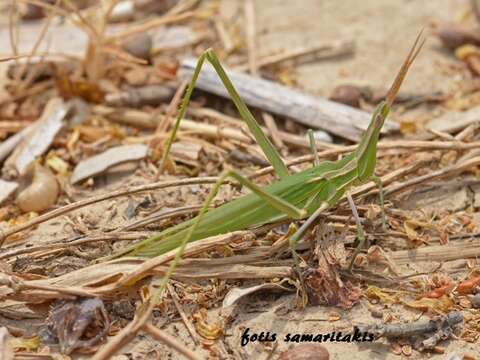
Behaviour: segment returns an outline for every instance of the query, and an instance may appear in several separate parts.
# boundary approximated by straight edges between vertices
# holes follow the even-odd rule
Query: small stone
[[[336,87],[333,91],[331,97],[330,95],[330,100],[348,105],[356,108],[360,107],[360,101],[362,97],[362,92],[360,88],[356,86],[352,85],[341,85]]]
[[[480,293],[477,293],[477,294],[473,296],[470,300],[473,307],[476,308],[480,308]]]
[[[125,51],[134,56],[138,58],[150,61],[151,55],[152,43],[152,39],[150,35],[146,33],[144,33],[137,36],[128,39],[123,42],[122,47]]]
[[[480,38],[476,32],[469,28],[457,24],[453,24],[449,23],[451,24],[446,24],[439,27],[436,32],[437,37],[439,38],[443,45],[445,47],[451,50],[454,50],[463,45],[467,44],[480,45]]]
[[[328,351],[323,345],[317,344],[302,344],[293,347],[286,351],[285,351],[280,355],[279,360],[329,360],[330,356]]]
[[[377,318],[383,318],[384,313],[382,309],[378,307],[372,307],[371,309],[370,307],[370,312],[372,316],[372,317]]]
[[[25,4],[25,6],[20,8],[20,10],[21,16],[23,20],[37,20],[42,18],[45,17],[45,13],[41,7],[33,4]]]

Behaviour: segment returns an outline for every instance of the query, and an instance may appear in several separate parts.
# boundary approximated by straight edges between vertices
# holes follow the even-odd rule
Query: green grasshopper
[[[357,222],[359,244],[350,265],[363,244],[365,238],[354,203],[348,192],[349,188],[374,180],[380,189],[380,203],[383,210],[383,193],[380,179],[374,175],[377,147],[380,131],[388,115],[396,95],[409,68],[423,45],[420,33],[400,69],[385,99],[375,109],[368,127],[355,150],[337,161],[327,161],[317,164],[313,167],[292,175],[269,140],[264,134],[257,122],[240,97],[212,50],[205,51],[199,58],[191,81],[181,104],[180,109],[170,136],[166,144],[162,162],[166,159],[184,114],[203,64],[206,59],[211,63],[222,81],[242,118],[246,123],[280,179],[272,184],[262,188],[233,170],[223,173],[211,190],[202,208],[196,217],[165,230],[115,255],[158,256],[178,247],[177,255],[165,277],[167,279],[177,264],[188,242],[239,230],[243,230],[287,219],[300,220],[307,219],[300,228],[289,237],[289,244],[297,262],[296,245],[307,230],[322,212],[336,204],[342,197],[346,195]],[[251,190],[250,194],[238,198],[213,209],[208,209],[220,187],[229,177]],[[312,149],[315,147],[312,141],[314,136],[310,136]]]

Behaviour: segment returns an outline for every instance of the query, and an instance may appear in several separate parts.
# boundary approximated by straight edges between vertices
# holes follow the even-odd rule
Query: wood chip
[[[13,350],[9,343],[9,337],[10,339],[9,333],[6,327],[0,327],[0,359],[7,360],[12,360],[14,359],[14,355]]]
[[[170,100],[172,98],[174,91],[173,87],[161,84],[156,84],[154,85],[148,85],[141,87],[133,87],[121,92],[106,95],[105,102],[107,105],[114,106],[135,107],[135,108],[147,105],[157,106],[163,102]]]
[[[198,162],[199,156],[202,146],[198,144],[190,142],[177,142],[172,145],[171,152],[172,156],[175,160],[183,162],[188,165],[194,166],[198,166]]]
[[[0,179],[0,204],[2,204],[18,187],[18,183],[9,181],[7,181]]]
[[[186,26],[170,26],[158,31],[151,31],[153,45],[152,47],[155,54],[168,49],[173,49],[178,48],[192,44],[199,40],[200,36],[193,31],[190,27]]]
[[[480,121],[480,106],[478,106],[463,112],[450,112],[429,121],[427,125],[428,128],[439,132],[448,133],[453,133],[461,130],[472,124]]]
[[[34,125],[31,125],[12,136],[7,139],[0,144],[0,162],[4,160],[22,141],[34,128]]]
[[[273,290],[292,291],[288,287],[282,286],[283,281],[280,283],[266,283],[249,287],[243,288],[236,287],[231,289],[226,295],[223,301],[222,306],[224,308],[230,307],[243,297],[258,291],[269,290]]]
[[[465,241],[460,241],[446,245],[431,245],[427,247],[424,247],[407,250],[401,250],[395,251],[390,254],[390,258],[398,265],[423,261],[450,261],[460,259],[479,257],[480,255],[480,249],[478,246],[478,240],[469,240]]]
[[[58,98],[52,98],[47,104],[41,116],[31,133],[23,139],[20,145],[6,161],[5,164],[4,172],[10,176],[14,175],[23,174],[29,165],[38,157],[45,153],[49,148],[55,137],[64,125],[64,120],[72,107],[71,103],[64,103],[62,99]]]
[[[148,152],[148,147],[145,145],[137,144],[135,145],[124,145],[108,149],[107,151],[89,158],[80,162],[74,169],[71,179],[71,183],[74,184],[91,177],[102,173],[113,166],[126,162],[140,160],[146,157]]]

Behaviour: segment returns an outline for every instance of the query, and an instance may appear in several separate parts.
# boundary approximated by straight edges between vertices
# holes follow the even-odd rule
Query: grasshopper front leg
[[[357,209],[351,196],[350,193],[347,193],[347,199],[352,210],[352,213],[356,222],[357,230],[357,236],[359,243],[354,252],[348,270],[350,271],[358,254],[364,245],[366,240],[365,235],[362,224],[361,224]],[[387,228],[384,204],[384,198],[383,185],[380,177],[372,175],[371,179],[375,182],[379,190],[379,198],[381,210],[382,223],[382,227],[386,232]]]
[[[180,122],[184,117],[186,109],[191,97],[202,67],[205,60],[209,61],[214,68],[223,83],[236,107],[241,117],[246,123],[254,137],[277,174],[282,179],[290,175],[288,169],[281,158],[278,152],[263,132],[251,112],[241,98],[213,51],[210,49],[204,52],[199,58],[190,83],[183,99],[171,133],[165,145],[164,151],[160,166],[161,172],[165,164],[179,128]]]
[[[302,225],[296,232],[289,237],[289,245],[292,252],[295,263],[298,268],[299,262],[299,256],[296,251],[296,247],[298,243],[305,233],[319,216],[326,210],[329,206],[327,202],[322,202],[318,208]],[[320,161],[313,132],[310,128],[307,132],[311,152],[314,156],[314,166],[318,166],[320,163]],[[313,202],[313,198],[309,200]]]

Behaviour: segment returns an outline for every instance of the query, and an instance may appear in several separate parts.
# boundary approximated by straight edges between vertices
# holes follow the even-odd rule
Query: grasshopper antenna
[[[386,101],[389,106],[392,106],[397,94],[406,75],[411,65],[415,59],[425,43],[425,39],[423,35],[424,30],[422,29],[419,33],[407,57],[403,63],[397,75],[388,92],[386,97]]]

